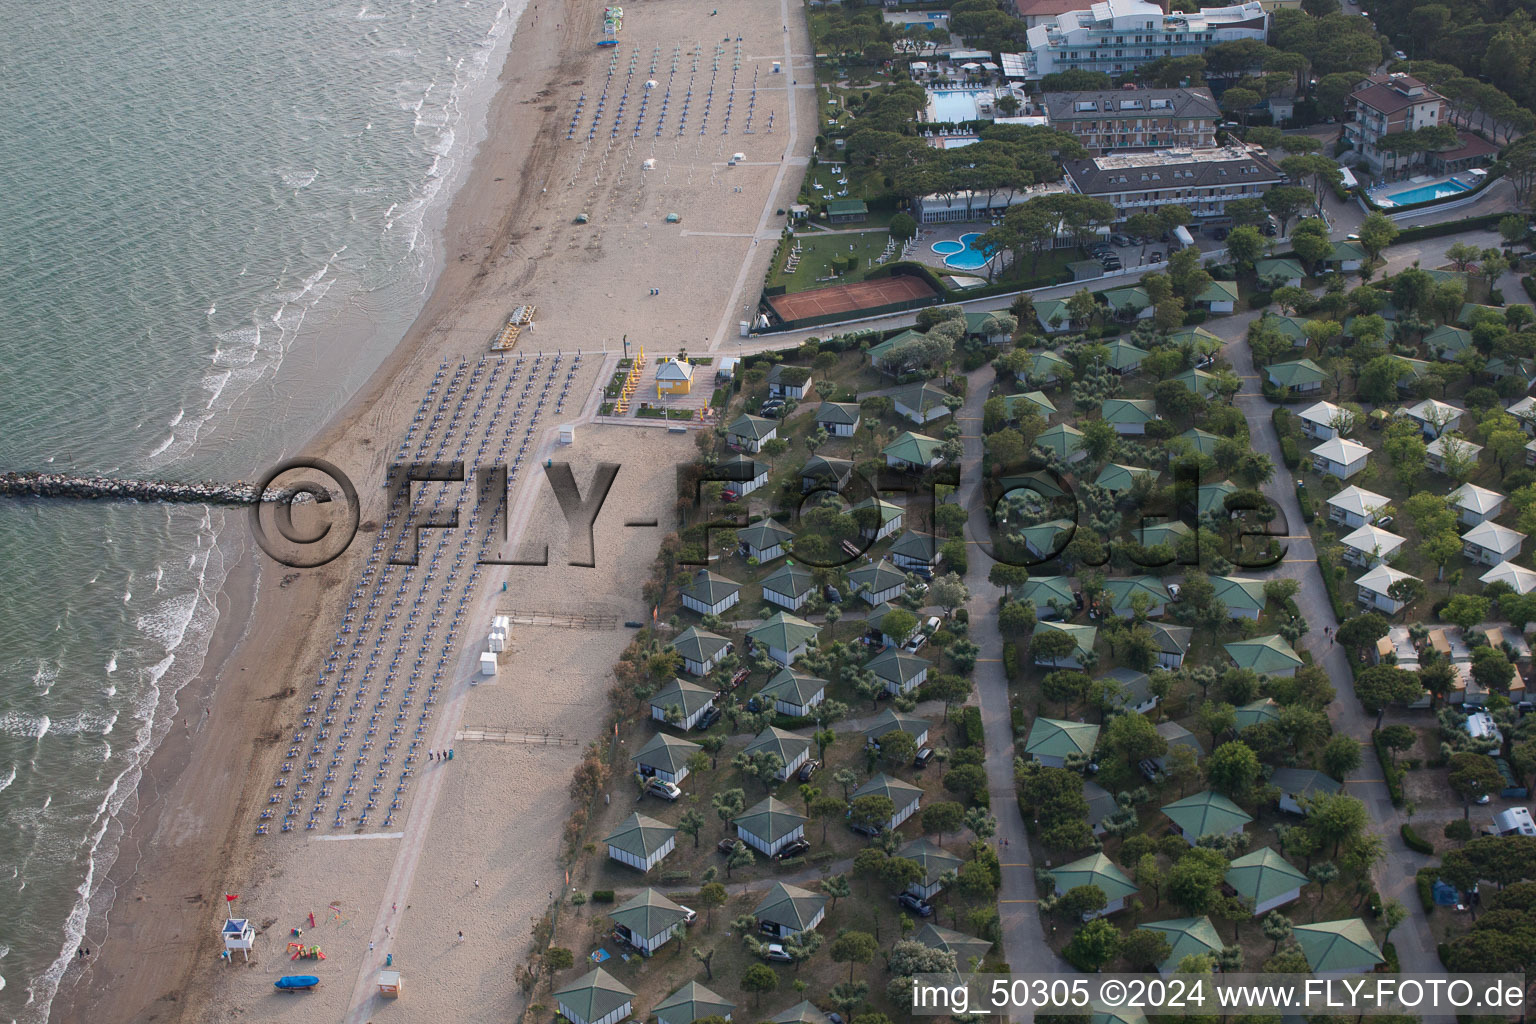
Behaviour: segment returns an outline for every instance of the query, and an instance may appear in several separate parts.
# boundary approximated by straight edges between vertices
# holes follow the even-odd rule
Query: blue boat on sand
[[[319,978],[315,976],[284,976],[274,982],[274,987],[281,991],[295,992],[313,990],[319,983]]]

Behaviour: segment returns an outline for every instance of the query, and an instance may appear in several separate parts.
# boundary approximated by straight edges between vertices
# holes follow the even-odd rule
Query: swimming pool
[[[991,115],[983,115],[979,109],[982,98],[990,102],[994,97],[994,92],[986,89],[954,89],[950,90],[933,90],[929,91],[928,118],[930,122],[958,123],[978,120]]]
[[[990,260],[990,255],[971,247],[972,243],[981,236],[978,232],[965,233],[958,241],[941,241],[933,243],[931,247],[934,252],[944,257],[945,265],[953,268],[973,271],[984,268]]]
[[[1391,194],[1386,197],[1395,205],[1401,206],[1424,202],[1453,195],[1470,190],[1471,186],[1465,184],[1454,177],[1445,181],[1434,183],[1397,193]]]

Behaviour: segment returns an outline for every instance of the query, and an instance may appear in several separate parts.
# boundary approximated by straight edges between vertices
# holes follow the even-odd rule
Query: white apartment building
[[[1282,174],[1260,148],[1233,145],[1219,148],[1172,149],[1149,152],[1121,153],[1064,162],[1067,178],[1074,191],[1109,201],[1122,219],[1142,210],[1154,213],[1161,207],[1175,204],[1187,207],[1198,221],[1209,223],[1226,217],[1226,204],[1238,199],[1259,199],[1282,180]]]
[[[1403,73],[1373,75],[1358,84],[1346,102],[1356,116],[1344,125],[1345,136],[1374,174],[1400,177],[1413,167],[1424,163],[1425,153],[1387,153],[1377,147],[1386,136],[1447,123],[1446,103],[1442,96],[1419,80]]]
[[[1144,0],[1101,0],[1087,9],[1070,11],[1035,25],[1027,31],[1031,79],[1075,68],[1118,75],[1164,57],[1198,56],[1214,45],[1245,39],[1267,42],[1269,16],[1258,0],[1231,7],[1203,8],[1196,12],[1166,14],[1158,4]]]

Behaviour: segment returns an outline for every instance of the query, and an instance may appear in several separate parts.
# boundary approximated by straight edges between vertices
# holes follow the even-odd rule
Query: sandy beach
[[[540,472],[523,471],[510,498],[512,538],[550,546],[547,568],[488,569],[455,649],[450,681],[431,725],[431,748],[456,747],[453,762],[422,765],[395,826],[255,836],[255,824],[308,691],[329,648],[369,545],[360,543],[325,568],[293,574],[250,547],[221,596],[221,618],[202,678],[182,692],[182,719],[150,761],[108,890],[115,894],[106,934],[86,937],[94,955],[67,975],[54,1007],[55,1020],[347,1019],[510,1016],[522,1008],[514,977],[530,943],[530,925],[564,882],[557,858],[571,768],[606,724],[609,668],[630,637],[622,622],[645,615],[639,585],[671,518],[673,465],[693,456],[692,436],[645,426],[585,424],[561,455],[584,487],[598,461],[622,465],[596,529],[596,569],[567,566],[564,520]],[[447,218],[444,268],[416,324],[368,384],[305,450],[338,463],[360,486],[365,524],[383,519],[383,474],[441,362],[478,361],[513,305],[535,302],[538,326],[519,340],[522,353],[586,352],[565,413],[543,417],[529,443],[538,462],[554,451],[556,423],[591,420],[624,338],[655,356],[729,346],[756,292],[803,165],[815,114],[801,7],[785,3],[733,7],[712,18],[711,0],[651,0],[627,8],[619,47],[597,49],[603,5],[543,2],[524,13],[489,113],[487,136]],[[622,81],[633,59],[641,77],[695,82],[689,128],[677,134],[677,99],[661,136],[628,132],[609,138],[612,104],[595,141],[566,137],[575,111],[587,122],[612,60]],[[611,614],[621,625],[601,630],[517,626],[496,678],[471,686],[478,637],[496,610]],[[235,908],[263,930],[249,964],[218,961],[224,892],[241,894]],[[407,977],[405,999],[375,1005],[370,982],[388,952]],[[460,726],[552,736],[552,743],[457,742]],[[272,980],[298,971],[320,975],[322,988],[303,999],[273,995]],[[295,927],[326,950],[326,961],[291,964],[283,951]],[[723,132],[724,83],[735,73],[735,111]],[[717,97],[701,135],[700,104],[712,75]],[[756,81],[752,134],[744,134],[748,82]],[[797,63],[806,78],[795,106],[789,99]],[[623,527],[624,520],[649,518],[663,528]]]

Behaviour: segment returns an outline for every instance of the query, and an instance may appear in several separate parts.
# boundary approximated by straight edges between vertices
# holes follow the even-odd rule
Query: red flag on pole
[[[229,894],[227,893],[223,895],[227,902],[232,902],[239,898],[238,894]]]

